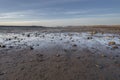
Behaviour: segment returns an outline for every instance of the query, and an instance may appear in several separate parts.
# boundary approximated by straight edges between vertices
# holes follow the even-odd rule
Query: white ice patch
[[[2,44],[6,45],[6,48],[10,48],[8,47],[11,46],[15,47],[24,48],[29,46],[33,46],[35,50],[36,49],[45,48],[49,47],[58,46],[62,46],[63,49],[68,49],[73,47],[72,45],[76,44],[77,45],[77,49],[80,50],[87,48],[88,49],[92,52],[96,52],[94,51],[101,53],[120,53],[120,35],[116,34],[107,34],[109,33],[103,34],[99,33],[92,35],[88,32],[80,33],[75,32],[71,33],[72,32],[66,33],[48,33],[32,32],[28,32],[26,33],[17,34],[13,33],[0,33],[0,44]],[[107,44],[111,41],[115,41],[118,46],[118,49],[112,50],[110,46]],[[88,39],[88,37],[93,37],[90,39]]]

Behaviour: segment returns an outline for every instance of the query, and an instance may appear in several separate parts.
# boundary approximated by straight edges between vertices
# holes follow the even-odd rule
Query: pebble
[[[1,48],[5,48],[7,46],[4,45],[0,45]]]
[[[19,70],[24,70],[26,68],[23,67]]]
[[[112,41],[108,43],[109,46],[114,45],[117,43],[113,41]]]
[[[115,62],[113,63],[118,64],[118,61],[116,60],[113,61]]]
[[[67,49],[64,49],[65,52],[67,52]]]
[[[13,46],[9,46],[9,48],[13,48]]]
[[[115,45],[111,47],[114,49],[118,49],[118,46]]]
[[[30,37],[30,34],[28,34],[27,37]]]
[[[60,57],[60,54],[56,54],[56,57]]]
[[[77,47],[77,45],[75,44],[73,44],[73,47]]]
[[[30,50],[33,50],[34,49],[31,45],[30,48]]]
[[[119,57],[119,55],[116,55],[116,57]]]
[[[87,37],[87,39],[92,39],[92,37]]]
[[[4,72],[0,72],[0,76],[6,74]]]
[[[36,56],[41,57],[43,57],[43,54],[36,54]]]
[[[106,55],[102,54],[101,56],[104,57],[108,57]]]
[[[103,66],[101,65],[96,64],[95,66],[100,69],[103,69]]]
[[[77,59],[80,59],[80,56],[77,56]]]
[[[116,58],[112,56],[111,59],[115,59]]]

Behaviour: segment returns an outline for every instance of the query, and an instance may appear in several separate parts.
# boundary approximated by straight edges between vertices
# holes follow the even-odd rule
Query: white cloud
[[[116,18],[81,18],[67,19],[63,19],[49,20],[45,20],[31,21],[12,21],[4,22],[0,22],[1,25],[35,25],[50,26],[63,26],[76,25],[74,26],[81,25],[120,25],[120,18],[118,17]]]
[[[101,12],[106,10],[110,10],[108,9],[91,9],[81,10],[83,9],[79,10],[71,10],[63,11],[65,10],[60,11],[62,10],[54,11],[54,9],[52,10],[48,10],[50,9],[46,10],[42,9],[43,10],[36,9],[34,10],[32,9],[30,10],[16,11],[12,12],[8,12],[0,13],[0,17],[1,21],[0,19],[1,22],[3,18],[5,20],[13,19],[17,19],[17,20],[21,19],[25,20],[32,19],[45,19],[52,18],[52,19],[56,18],[60,19],[58,18],[71,18],[80,17],[78,18],[83,17],[84,17],[88,16],[86,17],[91,16],[101,16],[99,17],[104,16],[106,16],[107,14],[107,16],[112,16],[119,15],[119,13],[109,13],[110,14],[108,15],[108,14],[108,13],[105,14],[106,13],[100,14],[102,13],[96,14],[96,12],[100,12],[101,10]]]

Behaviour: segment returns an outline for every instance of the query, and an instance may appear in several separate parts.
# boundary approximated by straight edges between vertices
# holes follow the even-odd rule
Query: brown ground
[[[14,50],[14,49],[9,50],[5,49],[0,50],[0,80],[120,80],[120,53],[118,54],[112,55],[114,54],[106,54],[104,53],[98,54],[90,52],[88,49],[84,49],[83,51],[65,50],[61,48],[63,47],[55,48],[54,46],[46,49],[32,50],[28,48],[22,49],[18,49]],[[115,27],[109,28],[103,27],[105,28],[98,27],[94,27],[94,29],[92,28],[85,28],[87,29],[79,28],[79,30],[75,28],[72,31],[72,28],[66,29],[68,28],[62,29],[64,28],[58,29],[49,29],[44,29],[40,31],[46,32],[44,31],[53,32],[59,32],[70,31],[75,32],[82,31],[82,29],[84,30],[83,31],[93,30],[106,32],[110,32],[119,34],[120,32],[120,27],[114,28]]]

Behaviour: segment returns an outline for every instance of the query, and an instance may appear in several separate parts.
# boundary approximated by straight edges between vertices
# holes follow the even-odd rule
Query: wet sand
[[[120,80],[120,39],[119,28],[115,30],[102,28],[88,29],[81,31],[83,28],[71,30],[66,28],[57,29],[53,29],[49,28],[49,29],[31,30],[27,30],[19,31],[15,30],[15,31],[8,32],[5,30],[2,32],[0,32],[0,80]]]

